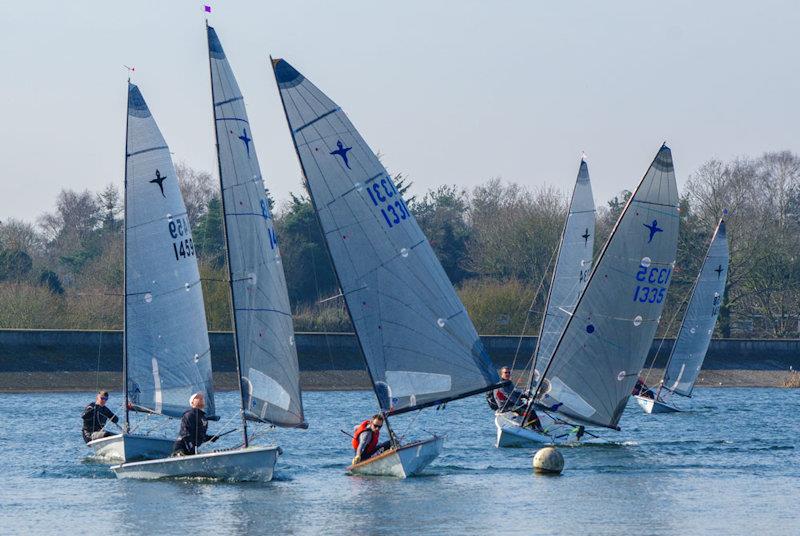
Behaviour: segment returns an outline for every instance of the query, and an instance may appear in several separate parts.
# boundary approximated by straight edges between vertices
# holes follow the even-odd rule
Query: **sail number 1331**
[[[379,207],[382,215],[389,228],[394,226],[407,219],[410,215],[404,202],[403,201],[391,181],[388,177],[376,181],[366,186],[368,194],[375,207]]]

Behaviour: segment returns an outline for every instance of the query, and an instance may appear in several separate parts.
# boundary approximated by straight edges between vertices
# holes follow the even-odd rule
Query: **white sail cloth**
[[[209,416],[214,416],[214,399],[210,351],[202,292],[192,236],[184,204],[168,147],[137,86],[129,83],[125,196],[126,276],[125,310],[127,389],[128,399],[134,409],[179,417],[188,407],[188,399],[193,392],[204,392],[206,400],[206,410]]]
[[[575,421],[587,424],[616,428],[648,352],[660,320],[675,261],[679,222],[677,189],[671,153],[668,147],[663,145],[623,211],[603,250],[595,262],[595,267],[557,346],[548,368],[544,372],[536,398],[537,404],[550,408]]]
[[[547,368],[559,339],[587,282],[591,270],[594,242],[596,209],[593,198],[587,163],[582,159],[579,169],[560,243],[550,289],[545,310],[545,316],[537,343],[532,385],[536,386],[542,372]]]
[[[498,376],[464,308],[428,242],[389,175],[342,110],[330,99],[284,60],[274,60],[273,66],[292,136],[345,299],[382,409],[395,413],[483,391],[498,383]]]
[[[694,286],[688,306],[665,371],[663,386],[670,391],[685,396],[690,396],[703,363],[714,329],[724,295],[729,261],[729,250],[724,219],[720,220],[713,236],[702,267]]]
[[[249,418],[287,427],[305,426],[299,379],[299,370],[289,298],[272,216],[261,173],[242,95],[215,30],[208,26],[207,31],[218,155],[232,287],[237,349],[243,385],[245,415]]]

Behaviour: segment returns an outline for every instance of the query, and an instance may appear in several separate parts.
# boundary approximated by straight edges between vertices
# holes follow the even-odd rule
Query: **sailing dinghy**
[[[242,96],[215,29],[207,25],[207,33],[214,117],[230,285],[237,369],[240,379],[240,406],[242,422],[242,446],[232,449],[118,466],[114,468],[118,477],[150,479],[168,477],[201,477],[240,481],[270,481],[281,449],[276,445],[254,446],[248,433],[248,422],[295,428],[306,428],[299,384],[299,371],[289,299],[271,214]]]
[[[430,245],[384,167],[338,105],[283,59],[271,62],[290,131],[305,180],[375,392],[390,435],[391,447],[381,454],[346,468],[351,474],[408,477],[419,473],[440,454],[444,439],[437,436],[403,445],[390,428],[388,417],[441,404],[496,388],[500,380],[463,306]]]
[[[679,218],[677,189],[671,152],[667,146],[663,145],[624,209],[597,259],[584,289],[546,367],[534,394],[535,410],[561,422],[575,425],[619,429],[618,424],[639,373],[645,361],[663,311],[664,303],[674,266],[677,247]]]
[[[646,413],[667,413],[681,411],[667,399],[672,395],[691,397],[695,382],[701,369],[716,323],[725,289],[729,259],[729,250],[724,219],[720,219],[713,235],[701,270],[694,284],[688,306],[664,371],[664,375],[655,394],[655,399],[635,394],[635,399]]]
[[[169,456],[175,439],[134,433],[130,412],[180,417],[185,411],[188,398],[197,391],[205,394],[209,418],[215,418],[209,341],[199,273],[185,207],[168,148],[137,86],[128,82],[124,203],[125,207],[124,232],[124,314],[123,385],[125,408],[124,433],[88,442],[97,456],[121,462]]]
[[[588,278],[591,269],[595,229],[595,210],[587,162],[582,158],[558,248],[557,258],[545,307],[545,312],[535,350],[527,387],[527,392],[534,392],[543,369],[547,368],[561,334],[571,315]],[[504,411],[502,407],[495,414],[496,438],[496,447],[521,447],[541,443],[560,443],[575,440],[574,426],[559,423],[545,415],[540,416],[541,428],[522,427],[522,417],[511,411]]]

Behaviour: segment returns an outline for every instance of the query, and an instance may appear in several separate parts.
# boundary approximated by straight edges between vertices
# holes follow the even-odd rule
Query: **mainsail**
[[[269,203],[265,190],[242,95],[215,30],[209,26],[207,31],[218,157],[232,293],[237,352],[242,383],[243,407],[247,418],[286,427],[305,427],[299,380],[299,370],[292,318],[286,283]]]
[[[499,382],[497,374],[462,304],[430,245],[386,170],[340,108],[315,86],[284,60],[273,60],[275,76],[292,136],[306,181],[382,410],[388,413],[400,413],[489,390]]]
[[[533,374],[530,386],[534,386],[549,363],[561,334],[571,315],[582,291],[586,284],[591,268],[594,243],[595,225],[595,209],[587,163],[582,159],[559,246],[557,258],[545,309],[545,316],[538,339],[535,353]]]
[[[205,392],[207,415],[214,416],[214,405],[210,349],[200,279],[191,232],[185,207],[168,147],[137,86],[129,83],[126,152],[125,207],[125,346],[126,400],[134,409],[177,417],[185,411],[192,393]]]
[[[621,215],[597,260],[588,282],[563,333],[536,393],[536,401],[539,406],[552,409],[578,423],[616,428],[629,396],[645,360],[660,320],[674,264],[677,246],[679,217],[677,188],[670,148],[663,145]]]
[[[714,330],[725,289],[729,259],[729,252],[725,222],[721,218],[713,236],[701,270],[695,283],[687,309],[667,365],[662,384],[664,389],[685,396],[690,396],[705,357]]]

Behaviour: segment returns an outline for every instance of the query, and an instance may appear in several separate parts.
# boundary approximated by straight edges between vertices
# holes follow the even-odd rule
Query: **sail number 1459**
[[[169,219],[168,227],[170,235],[173,239],[173,250],[176,261],[181,259],[190,257],[195,255],[195,251],[192,238],[191,238],[188,224],[184,218]]]

